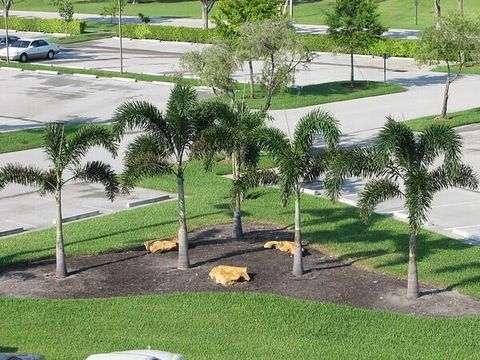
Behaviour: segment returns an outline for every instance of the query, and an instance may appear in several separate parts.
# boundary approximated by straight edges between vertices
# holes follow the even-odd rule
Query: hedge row
[[[86,22],[78,20],[72,20],[67,25],[63,19],[50,19],[32,18],[10,17],[8,23],[10,29],[20,31],[27,31],[47,33],[63,33],[67,32],[68,34],[75,35],[81,34],[85,32]],[[4,30],[4,22],[0,20],[0,28]]]
[[[135,25],[131,24],[122,26],[123,32],[123,36],[132,39],[151,39],[165,41],[176,41],[196,43],[212,43],[219,39],[217,32],[213,29],[206,30],[197,28],[179,27],[173,26],[143,25]],[[403,57],[414,57],[417,46],[417,42],[413,40],[397,39],[383,39],[366,48],[357,48],[354,53],[360,54],[381,56],[386,53],[388,56]],[[330,38],[324,35],[302,34],[301,37],[310,51],[331,52],[348,52],[348,50],[340,47]]]

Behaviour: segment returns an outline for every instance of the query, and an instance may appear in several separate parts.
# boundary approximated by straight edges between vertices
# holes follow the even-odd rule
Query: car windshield
[[[26,48],[30,45],[30,41],[29,41],[20,40],[16,41],[10,46],[15,47],[22,48]]]

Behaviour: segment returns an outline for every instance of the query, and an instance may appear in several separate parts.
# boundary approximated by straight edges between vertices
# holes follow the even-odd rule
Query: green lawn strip
[[[462,69],[461,74],[467,74],[480,75],[480,64],[472,64],[468,66],[467,66]],[[447,72],[447,67],[445,66],[440,66],[435,68],[434,67],[433,71],[438,72]],[[451,69],[452,73],[458,71],[458,67],[454,65]]]
[[[407,244],[408,230],[406,224],[386,216],[374,215],[368,225],[359,220],[356,208],[306,195],[302,197],[303,213],[303,235],[307,241],[319,244],[330,251],[359,260],[362,265],[380,272],[405,278],[408,258]],[[137,246],[148,240],[175,236],[178,222],[176,202],[168,202],[65,225],[66,251],[68,255],[92,254]],[[418,256],[420,280],[439,286],[447,286],[480,298],[480,248],[425,230],[420,233]],[[205,173],[202,164],[194,162],[187,167],[186,182],[188,225],[191,229],[232,221],[229,201],[230,181],[213,173]],[[0,242],[0,266],[54,256],[54,228],[4,238]],[[293,203],[284,208],[280,206],[278,191],[269,187],[252,191],[244,203],[244,221],[265,221],[292,227],[294,217]],[[141,185],[147,188],[176,192],[176,182],[173,176],[146,179]],[[231,168],[230,164],[215,165],[216,172],[225,173]]]
[[[0,67],[20,68],[26,70],[46,70],[55,71],[64,74],[83,74],[94,75],[98,77],[110,78],[115,77],[134,79],[141,81],[145,81],[174,82],[178,80],[178,78],[172,76],[137,73],[131,73],[127,72],[121,73],[117,71],[110,71],[94,69],[82,69],[70,67],[56,66],[45,65],[29,63],[21,63],[13,62],[7,63],[4,61],[0,61]],[[201,86],[202,84],[201,80],[184,78],[179,81],[183,84],[188,84],[194,86]]]
[[[448,114],[449,120],[435,120],[436,115],[409,120],[405,122],[413,131],[422,132],[428,126],[432,124],[439,124],[450,127],[452,128],[470,124],[480,123],[480,108],[476,108],[468,110],[459,112],[450,113]]]
[[[114,34],[110,33],[94,32],[90,33],[86,33],[78,35],[75,35],[64,38],[52,38],[48,39],[50,42],[60,44],[70,44],[83,42],[88,41],[103,39],[112,37]]]
[[[433,6],[430,1],[420,1],[418,9],[418,25],[415,24],[415,10],[414,1],[396,0],[379,1],[380,17],[385,26],[392,28],[408,29],[423,28],[434,24]],[[185,0],[183,1],[149,1],[135,5],[127,5],[124,10],[124,14],[136,16],[141,12],[151,17],[159,16],[189,18],[201,18],[200,2],[196,0]],[[336,0],[309,1],[301,0],[294,5],[294,19],[295,23],[314,24],[325,24],[325,12],[331,10]],[[12,10],[29,10],[57,12],[57,8],[48,0],[23,0],[14,3]],[[108,4],[108,0],[73,0],[76,13],[82,13],[99,14],[104,6]],[[465,1],[465,14],[477,14],[480,10],[480,4],[477,0]],[[453,11],[458,11],[458,0],[442,0],[442,12],[447,13]],[[216,13],[214,6],[212,14]]]
[[[377,96],[391,94],[406,91],[404,87],[396,84],[370,81],[358,81],[357,84],[361,84],[362,87],[352,89],[348,87],[348,81],[334,82],[310,85],[304,86],[300,95],[295,88],[291,88],[274,96],[272,100],[271,110],[289,109],[317,105],[321,104],[373,96]],[[245,100],[249,107],[255,109],[261,108],[264,103],[265,88],[257,86],[257,92],[255,95],[259,98],[251,99],[246,96]],[[242,96],[245,90],[248,97],[248,90],[240,89],[238,96]]]
[[[10,330],[2,332],[0,351],[13,348],[23,352],[38,352],[50,359],[84,360],[89,354],[134,349],[150,348],[182,353],[188,360],[246,360],[269,359],[287,360],[292,359],[437,359],[442,358],[473,359],[478,357],[478,332],[479,318],[452,319],[417,317],[286,298],[277,296],[248,293],[183,293],[172,295],[82,300],[25,300],[0,298],[0,314],[3,326]]]

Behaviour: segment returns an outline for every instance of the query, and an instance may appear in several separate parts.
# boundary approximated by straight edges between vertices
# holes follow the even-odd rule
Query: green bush
[[[63,33],[67,32],[72,35],[77,35],[85,32],[86,23],[84,21],[74,20],[68,22],[67,27],[65,21],[61,19],[50,19],[32,18],[10,17],[8,23],[10,29],[20,31],[26,31],[48,33]],[[0,28],[4,29],[4,22],[0,21]]]
[[[165,41],[177,41],[195,43],[212,43],[219,39],[220,35],[213,29],[206,30],[198,28],[181,27],[171,26],[145,25],[146,24],[136,25],[131,24],[123,26],[123,35],[128,38],[135,39],[151,39]],[[384,53],[391,57],[414,57],[417,46],[416,40],[394,39],[383,39],[366,48],[357,48],[354,53],[360,54],[382,56]],[[324,35],[302,34],[300,36],[310,51],[329,52],[348,52],[348,49],[343,48],[337,44],[330,38]]]
[[[218,39],[218,33],[213,29],[206,30],[198,28],[193,28],[177,26],[168,26],[144,25],[146,24],[137,25],[129,24],[122,27],[123,36],[132,39],[151,39],[165,41],[173,41],[197,43],[211,43]],[[117,36],[118,34],[118,28],[117,30]]]

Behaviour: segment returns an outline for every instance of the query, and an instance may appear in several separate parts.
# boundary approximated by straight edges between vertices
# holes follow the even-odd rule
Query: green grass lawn
[[[10,329],[0,333],[0,351],[31,351],[45,354],[50,359],[82,360],[88,353],[151,347],[183,353],[190,359],[296,359],[340,358],[362,359],[381,358],[415,358],[436,359],[444,357],[475,358],[478,354],[478,329],[480,318],[447,319],[407,316],[258,294],[228,293],[198,293],[155,296],[84,300],[24,300],[0,298],[0,315],[3,327]],[[361,259],[360,264],[380,272],[403,277],[406,271],[407,255],[407,226],[389,217],[374,215],[369,226],[360,221],[354,208],[309,196],[302,196],[304,233],[305,239],[351,258]],[[140,245],[143,240],[174,236],[177,225],[175,201],[65,225],[66,250],[68,255],[91,254]],[[418,253],[420,280],[451,287],[480,298],[480,249],[427,231],[421,231]],[[231,217],[228,201],[230,181],[215,174],[228,173],[229,164],[215,165],[215,173],[205,173],[200,163],[192,162],[187,169],[186,182],[188,221],[190,229],[211,224],[229,222]],[[0,245],[0,266],[54,256],[54,228],[1,239]],[[259,220],[292,226],[294,206],[280,207],[278,191],[262,188],[254,191],[244,203],[245,221]],[[141,186],[175,192],[175,179],[171,176],[146,179]]]
[[[434,23],[433,2],[420,0],[419,7],[418,25],[415,25],[415,9],[413,0],[384,0],[379,2],[379,7],[381,15],[381,19],[386,26],[392,28],[423,28]],[[141,12],[149,16],[159,16],[191,18],[201,18],[200,5],[199,0],[151,0],[139,5],[127,5],[125,9],[125,15],[137,15]],[[294,16],[297,23],[314,24],[323,24],[325,20],[324,13],[332,8],[336,0],[295,0]],[[14,3],[13,10],[57,11],[50,0],[21,0]],[[91,13],[98,14],[108,2],[107,0],[73,0],[76,13]],[[465,0],[465,14],[474,14],[480,12],[480,2],[476,0]],[[457,0],[442,0],[442,13],[458,9]]]
[[[409,120],[405,123],[414,131],[422,132],[428,125],[435,124],[439,124],[447,126],[452,128],[465,125],[471,124],[480,123],[480,108],[475,108],[469,110],[458,112],[450,113],[448,114],[449,120],[441,120],[443,121],[434,120],[435,116],[430,116]]]
[[[480,75],[480,64],[472,64],[467,66],[462,69],[461,74],[469,74]],[[445,66],[440,66],[432,70],[434,71],[439,72],[447,72],[447,67]],[[458,71],[458,67],[454,66],[453,68],[452,66],[452,72],[454,72]]]
[[[13,350],[42,352],[49,359],[83,360],[91,353],[150,347],[184,354],[188,360],[193,360],[324,359],[478,359],[478,318],[450,319],[417,317],[364,310],[268,295],[236,293],[196,293],[156,296],[70,301],[24,300],[0,299],[0,313],[4,330],[0,336],[0,352]]]
[[[355,82],[364,86],[352,89],[348,87],[348,81],[334,82],[304,86],[300,96],[294,88],[277,94],[273,97],[271,107],[272,110],[297,108],[353,99],[390,94],[406,91],[404,87],[396,84],[368,81],[359,81]],[[245,98],[245,99],[250,108],[257,109],[263,107],[265,90],[261,87],[257,87],[256,99]]]

